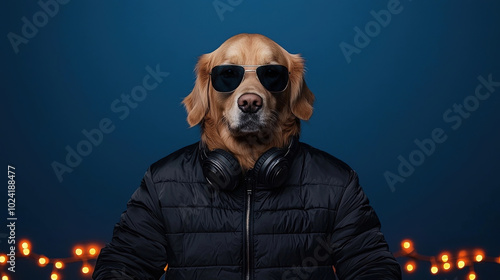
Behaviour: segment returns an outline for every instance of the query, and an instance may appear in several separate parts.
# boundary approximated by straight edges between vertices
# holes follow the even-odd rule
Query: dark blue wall
[[[303,125],[302,140],[341,158],[358,171],[362,184],[382,222],[385,235],[393,251],[397,251],[402,238],[412,238],[421,254],[435,255],[445,249],[455,252],[462,248],[484,248],[488,255],[500,256],[499,196],[500,140],[499,124],[500,86],[494,82],[476,91],[481,79],[500,81],[500,4],[495,1],[289,1],[98,1],[40,0],[59,4],[46,7],[50,15],[35,1],[8,0],[0,10],[2,40],[1,44],[1,166],[14,165],[17,171],[16,208],[16,238],[29,237],[36,252],[55,257],[70,256],[73,244],[93,241],[106,242],[110,240],[113,226],[150,163],[199,139],[199,128],[188,129],[181,101],[191,90],[195,79],[193,71],[198,56],[213,50],[229,37],[242,32],[261,33],[276,41],[291,53],[301,53],[306,59],[308,85],[317,97],[313,118]],[[53,169],[54,161],[66,165],[67,147],[74,149],[86,138],[82,132],[99,128],[102,121],[107,131],[79,162],[72,157],[74,168],[59,180]],[[147,66],[169,73],[141,100],[126,106],[120,95],[129,95],[148,73]],[[18,260],[16,279],[49,279],[50,268],[37,268],[32,261]],[[421,263],[414,275],[405,274],[405,279],[464,279],[465,270],[430,276],[428,264]],[[500,271],[500,264],[475,265],[479,279],[495,279]],[[79,266],[74,264],[63,271],[64,279],[77,279]],[[0,250],[7,251],[7,229],[3,226]],[[7,187],[3,188],[1,205],[3,214],[7,209]],[[424,141],[428,150],[422,151],[414,140]],[[412,165],[397,171],[402,159]]]

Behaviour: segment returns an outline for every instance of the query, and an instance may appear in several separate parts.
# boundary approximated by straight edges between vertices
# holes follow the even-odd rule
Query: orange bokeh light
[[[54,265],[57,269],[62,269],[64,266],[63,262],[60,261],[56,261]]]
[[[413,242],[411,240],[407,239],[406,239],[401,242],[401,246],[402,250],[408,253],[412,251],[413,251],[414,247],[413,249]]]
[[[82,268],[81,270],[83,274],[88,274],[90,271],[90,266],[86,264],[82,267]]]
[[[475,250],[474,251],[474,261],[479,262],[483,261],[483,260],[485,256],[485,252],[481,249],[477,249]]]
[[[58,274],[54,272],[55,273],[52,273],[50,277],[51,279],[52,280],[58,280],[59,278],[59,274]]]
[[[74,251],[77,256],[81,256],[83,253],[83,252],[82,248],[79,247],[74,250]]]
[[[411,272],[415,271],[416,267],[416,263],[414,261],[410,261],[406,263],[405,267],[406,271],[411,273]]]
[[[457,263],[457,266],[459,269],[463,269],[461,268],[465,267],[465,261],[463,260],[459,260]]]
[[[43,267],[44,266],[45,266],[49,263],[49,259],[47,257],[43,256],[41,256],[38,260],[38,264]]]
[[[443,262],[448,262],[449,258],[449,255],[446,253],[442,253],[440,258],[442,261]]]
[[[30,249],[31,247],[31,246],[30,242],[26,240],[22,240],[20,243],[21,249]]]
[[[439,271],[437,266],[433,265],[431,268],[431,273],[434,274],[438,273],[438,271]]]

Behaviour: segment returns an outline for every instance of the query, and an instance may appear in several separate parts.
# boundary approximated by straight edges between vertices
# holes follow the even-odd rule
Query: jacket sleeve
[[[350,180],[342,195],[334,225],[333,235],[330,244],[332,250],[334,261],[334,265],[337,275],[340,280],[366,280],[371,279],[384,280],[401,279],[401,270],[399,265],[390,251],[383,235],[380,230],[380,222],[373,208],[369,205],[369,201],[359,184],[357,174],[351,170]]]
[[[119,222],[115,225],[113,233],[112,241],[103,248],[100,253],[97,261],[93,275],[93,279],[99,280],[122,279],[134,280],[139,279],[143,280],[148,279],[159,279],[164,272],[164,267],[167,265],[165,229],[161,219],[161,211],[157,195],[152,178],[150,168],[146,173],[139,187],[132,196],[127,205],[126,211],[122,214]]]

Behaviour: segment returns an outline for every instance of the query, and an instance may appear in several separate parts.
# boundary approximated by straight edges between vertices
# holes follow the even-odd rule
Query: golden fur
[[[195,69],[197,77],[193,91],[182,101],[188,113],[187,120],[191,127],[201,123],[202,134],[201,138],[210,150],[219,148],[231,152],[238,160],[245,171],[252,168],[256,161],[264,152],[272,147],[282,147],[287,146],[291,135],[300,135],[300,120],[307,120],[312,116],[314,96],[307,86],[304,80],[304,62],[301,56],[297,54],[291,54],[269,38],[259,34],[240,34],[230,38],[214,51],[200,57]],[[215,66],[222,64],[255,65],[271,64],[270,63],[285,65],[290,71],[288,88],[282,93],[271,93],[264,88],[255,76],[255,72],[247,72],[243,81],[237,89],[231,94],[225,94],[215,91],[209,83],[211,69]],[[234,128],[233,120],[238,119],[237,101],[240,96],[248,92],[255,93],[263,99],[263,106],[259,112],[265,120],[260,130],[252,133],[243,133]]]

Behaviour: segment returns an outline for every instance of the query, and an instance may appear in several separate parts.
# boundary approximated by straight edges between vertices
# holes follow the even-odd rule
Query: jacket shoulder
[[[306,184],[324,184],[329,185],[344,186],[350,182],[356,175],[355,171],[347,164],[329,153],[313,147],[305,143],[301,143],[300,148],[303,160],[302,180]]]
[[[152,164],[149,169],[153,180],[153,182],[166,181],[176,181],[180,182],[187,181],[196,181],[192,178],[196,178],[199,164],[194,164],[199,161],[199,144],[198,142],[184,147],[166,156]],[[185,168],[189,166],[188,170]]]

